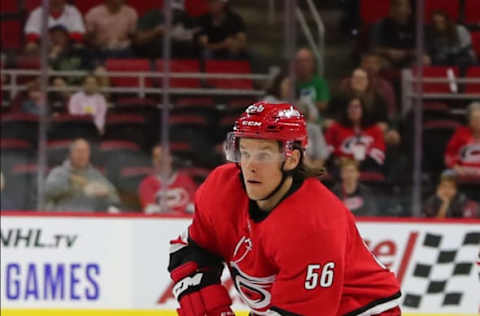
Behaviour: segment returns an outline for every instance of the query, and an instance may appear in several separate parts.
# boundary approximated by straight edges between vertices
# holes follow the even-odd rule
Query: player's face
[[[248,197],[253,200],[262,200],[274,190],[282,180],[282,174],[281,170],[282,162],[282,154],[280,150],[278,142],[274,140],[269,140],[242,138],[239,143],[240,155],[240,165],[242,172]]]

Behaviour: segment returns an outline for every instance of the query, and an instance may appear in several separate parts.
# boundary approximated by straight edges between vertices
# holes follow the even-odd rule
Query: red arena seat
[[[238,61],[216,60],[207,60],[205,67],[207,73],[239,74],[251,74],[251,64],[247,61]],[[216,88],[223,89],[253,89],[253,81],[250,79],[236,79],[217,78],[213,79],[208,79],[207,82],[210,85]]]

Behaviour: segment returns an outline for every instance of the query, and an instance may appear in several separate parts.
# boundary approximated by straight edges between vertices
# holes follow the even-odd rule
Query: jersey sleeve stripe
[[[376,315],[400,305],[401,293],[400,291],[395,294],[389,297],[376,300],[363,307],[360,308],[346,314],[343,316],[367,316]]]

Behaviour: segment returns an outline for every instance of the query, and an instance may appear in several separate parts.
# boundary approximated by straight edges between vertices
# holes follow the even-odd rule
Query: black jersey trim
[[[344,315],[345,316],[354,316],[359,315],[377,306],[393,300],[397,299],[401,297],[401,293],[400,291],[389,297],[376,300],[363,307],[357,309]]]
[[[302,315],[294,313],[281,309],[277,307],[270,307],[270,310],[274,311],[282,316],[302,316]]]
[[[290,188],[273,209],[269,211],[265,211],[260,209],[255,201],[249,199],[249,215],[252,220],[257,223],[262,221],[266,219],[270,213],[272,213],[279,204],[285,199],[294,193],[300,188],[303,183],[303,180],[296,180],[293,178],[292,184]],[[242,175],[240,174],[242,184],[244,185],[244,183]]]

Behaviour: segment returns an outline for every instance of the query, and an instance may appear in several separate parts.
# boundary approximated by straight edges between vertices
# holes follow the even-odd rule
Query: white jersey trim
[[[392,300],[375,306],[366,311],[362,312],[361,314],[357,314],[357,316],[372,316],[380,314],[383,312],[387,311],[399,305],[402,295],[397,298]]]

